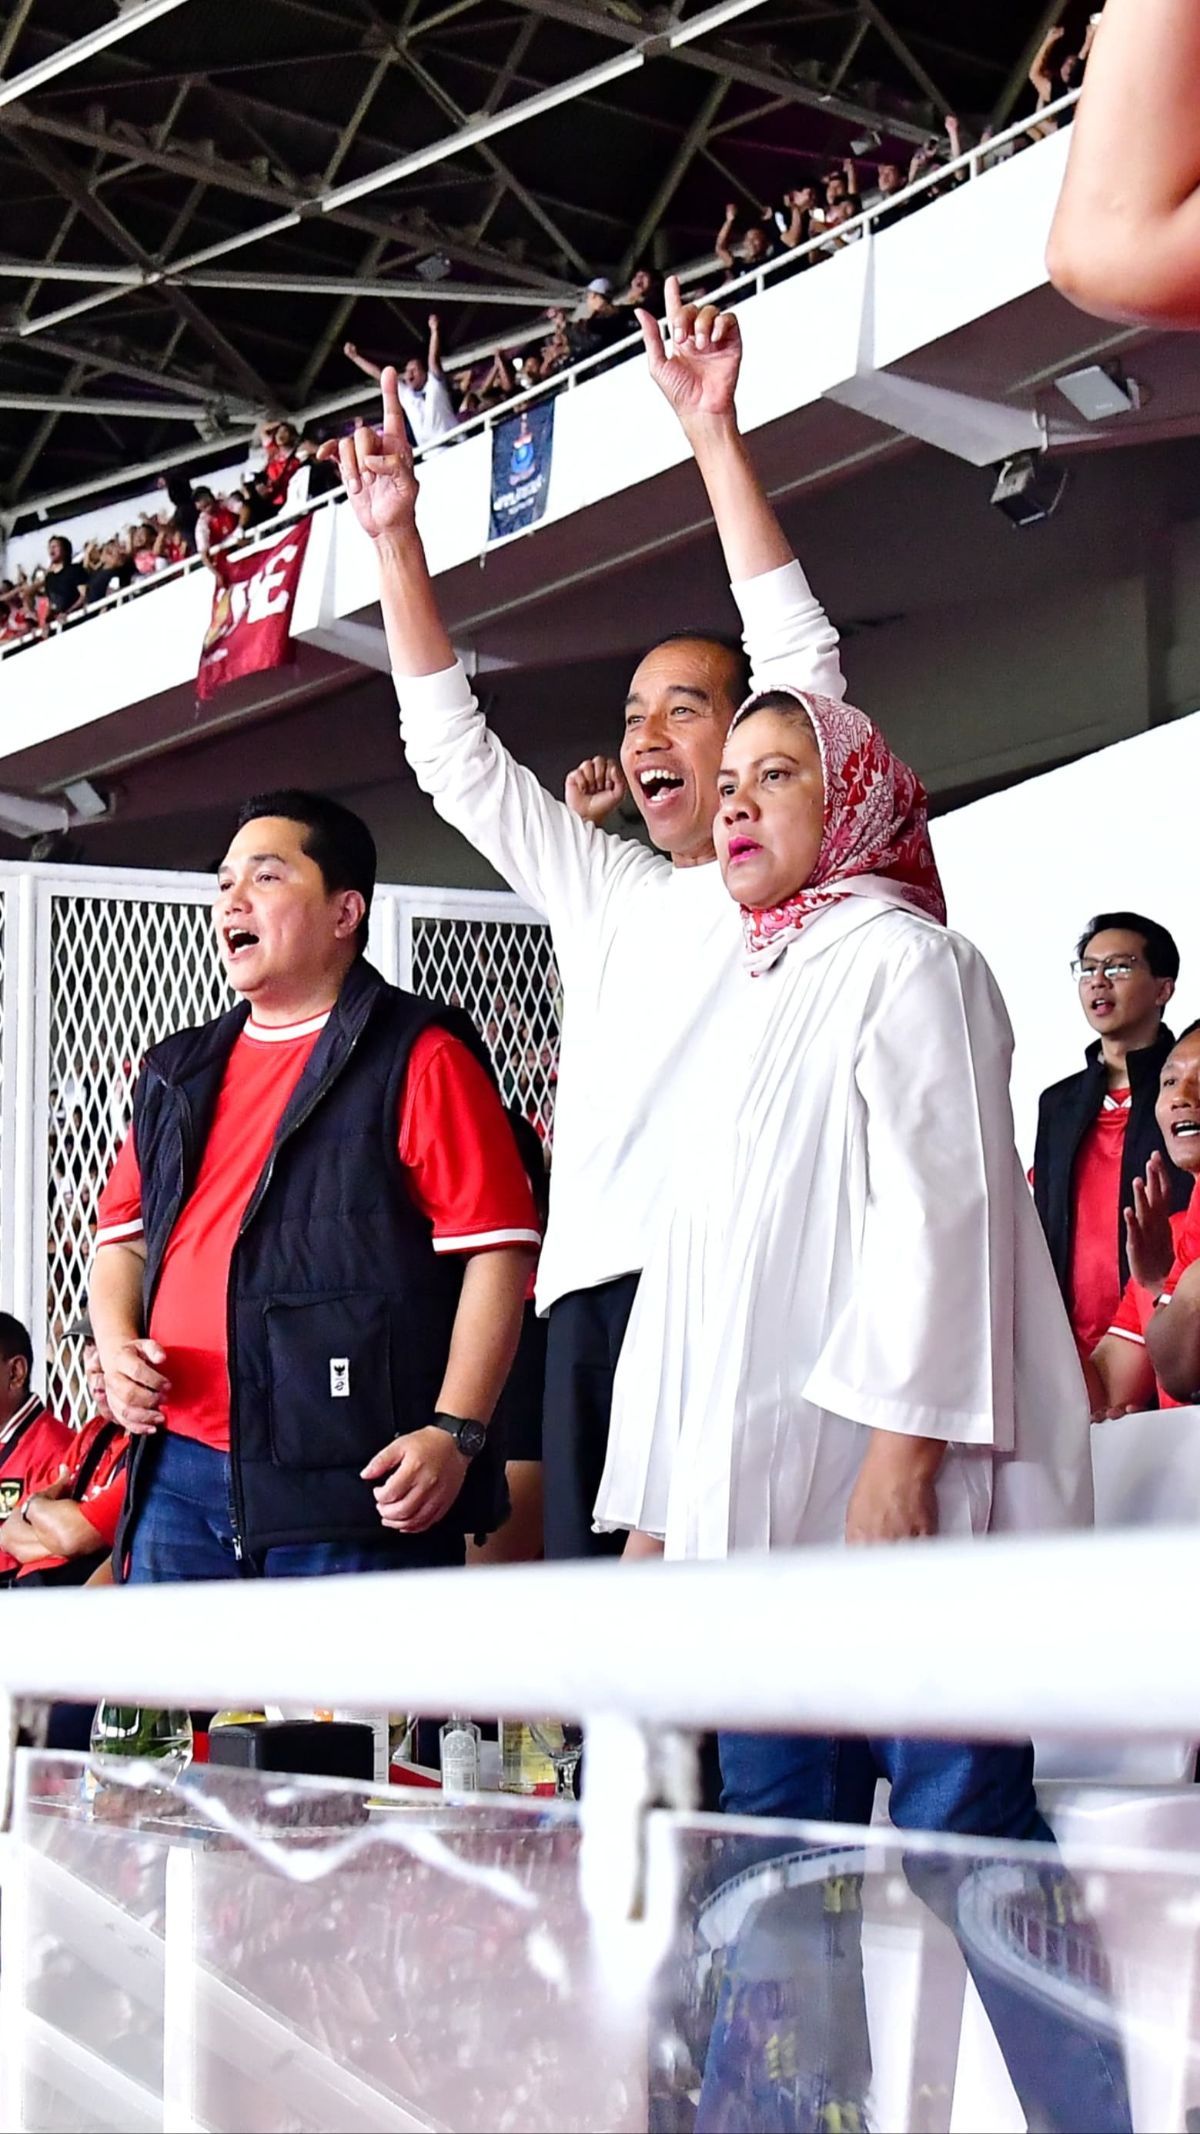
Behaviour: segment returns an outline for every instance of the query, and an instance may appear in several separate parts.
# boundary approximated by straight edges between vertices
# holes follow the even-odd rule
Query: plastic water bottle
[[[477,1793],[480,1789],[480,1728],[472,1719],[453,1715],[441,1727],[439,1737],[443,1795],[450,1797]]]
[[[161,1766],[166,1778],[177,1777],[191,1761],[193,1752],[193,1728],[187,1709],[157,1709],[125,1706],[103,1699],[97,1706],[90,1734],[91,1755],[108,1762],[147,1759]]]

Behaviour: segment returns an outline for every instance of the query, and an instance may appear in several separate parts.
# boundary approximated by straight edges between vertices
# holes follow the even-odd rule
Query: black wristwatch
[[[485,1447],[487,1440],[487,1431],[485,1426],[476,1420],[460,1418],[444,1412],[436,1412],[432,1419],[434,1426],[445,1431],[453,1438],[458,1450],[468,1459],[474,1459]]]

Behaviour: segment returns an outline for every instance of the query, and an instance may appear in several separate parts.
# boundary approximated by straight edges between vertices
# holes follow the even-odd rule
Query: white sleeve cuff
[[[429,675],[412,676],[393,673],[394,684],[404,718],[438,717],[474,709],[475,700],[471,685],[461,662],[455,661],[453,666]]]
[[[846,686],[840,663],[838,633],[815,596],[798,561],[794,559],[787,564],[731,586],[743,620],[745,649],[752,669],[752,686],[755,692],[779,686],[797,689],[843,701]]]
[[[140,1238],[144,1235],[144,1226],[141,1217],[134,1220],[97,1230],[94,1241],[97,1248],[104,1245],[131,1241]]]
[[[1107,1337],[1117,1338],[1135,1345],[1145,1348],[1146,1344],[1143,1335],[1121,1326],[1111,1325],[1107,1330]]]
[[[793,558],[786,564],[752,578],[731,583],[731,591],[741,615],[746,637],[769,635],[778,627],[780,619],[792,611],[797,604],[810,602],[814,596],[799,561]]]
[[[493,1230],[459,1236],[434,1236],[432,1242],[435,1254],[469,1254],[502,1247],[521,1246],[536,1250],[540,1248],[541,1237],[539,1232],[522,1228]]]

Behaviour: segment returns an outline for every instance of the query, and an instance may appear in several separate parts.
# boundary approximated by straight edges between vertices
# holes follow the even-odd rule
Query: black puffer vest
[[[231,1407],[231,1514],[238,1551],[248,1556],[278,1544],[343,1540],[389,1542],[360,1469],[389,1439],[429,1424],[443,1377],[461,1285],[461,1260],[433,1251],[430,1225],[409,1197],[396,1145],[401,1092],[413,1043],[432,1024],[453,1032],[492,1071],[475,1028],[459,1010],[401,993],[361,960],[353,966],[285,1112],[241,1224],[228,1277],[228,1347]],[[194,1182],[226,1065],[249,1011],[244,1004],[212,1023],[171,1036],[149,1052],[135,1092],[134,1123],[147,1251],[143,1305],[147,1326],[168,1240]],[[506,1514],[502,1449],[493,1440],[474,1463],[446,1525],[460,1532],[490,1532]],[[119,1566],[154,1462],[157,1437],[143,1437],[134,1444],[124,1520],[114,1554]]]

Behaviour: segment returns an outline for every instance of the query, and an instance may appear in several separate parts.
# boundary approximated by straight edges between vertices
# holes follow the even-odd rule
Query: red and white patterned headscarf
[[[877,727],[858,709],[800,689],[774,688],[750,698],[734,718],[734,728],[760,704],[763,696],[791,696],[810,719],[820,753],[824,794],[824,831],[817,862],[807,883],[781,905],[761,910],[742,908],[748,961],[754,974],[769,968],[815,913],[856,893],[905,907],[945,924],[945,900],[928,833],[927,798],[923,785],[909,766],[895,757]]]

